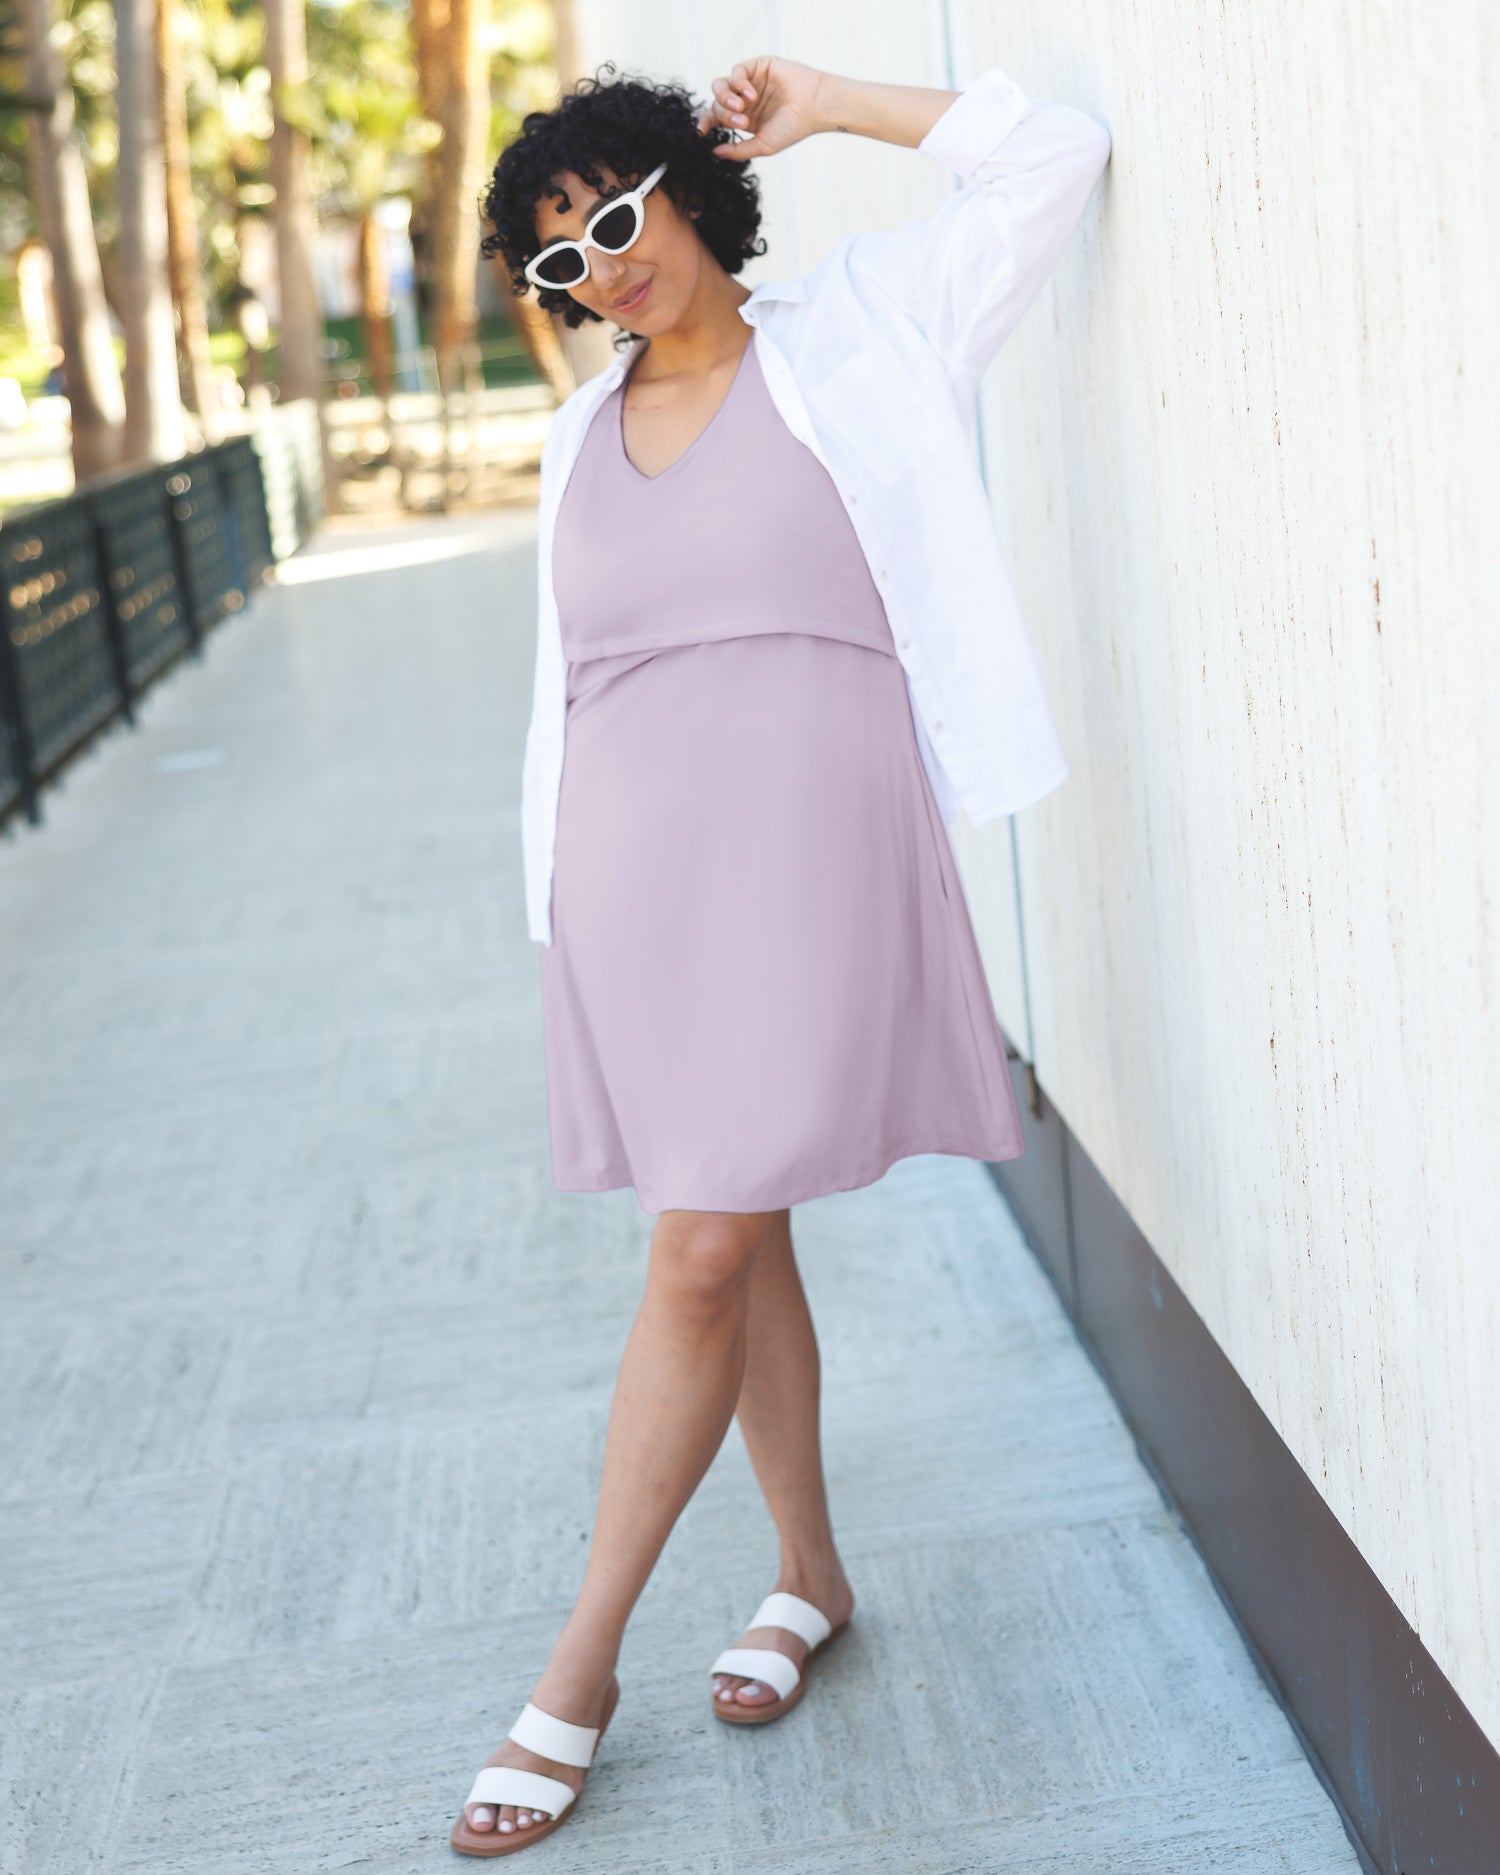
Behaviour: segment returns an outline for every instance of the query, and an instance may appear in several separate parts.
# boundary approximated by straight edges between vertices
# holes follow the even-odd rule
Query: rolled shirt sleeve
[[[897,302],[943,360],[961,402],[970,400],[988,364],[1048,278],[1078,222],[1110,154],[1110,132],[1094,118],[1076,107],[1030,97],[998,65],[977,76],[928,130],[917,150],[963,179],[963,183],[932,217],[853,237],[847,265],[866,289],[886,294]]]

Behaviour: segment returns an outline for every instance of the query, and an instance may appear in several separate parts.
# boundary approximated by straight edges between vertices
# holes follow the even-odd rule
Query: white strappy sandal
[[[777,1700],[748,1706],[711,1695],[711,1707],[718,1718],[734,1724],[765,1724],[782,1716],[800,1702],[806,1690],[805,1672],[817,1651],[849,1625],[847,1620],[835,1628],[815,1605],[786,1591],[774,1591],[763,1600],[746,1626],[747,1630],[768,1627],[782,1628],[804,1640],[809,1650],[800,1668],[790,1656],[774,1649],[739,1647],[726,1648],[712,1663],[710,1674],[724,1673],[758,1681],[770,1686],[778,1695]]]
[[[578,1793],[561,1780],[517,1767],[490,1765],[480,1769],[450,1834],[450,1846],[460,1853],[488,1857],[510,1854],[550,1834],[564,1821]],[[524,1748],[554,1762],[588,1769],[618,1701],[620,1686],[615,1679],[599,1726],[595,1729],[566,1722],[528,1702],[506,1735]],[[502,1804],[548,1813],[544,1819],[502,1834],[498,1827],[498,1809]],[[468,1808],[477,1803],[496,1807],[496,1827],[481,1833],[474,1830],[468,1820]]]

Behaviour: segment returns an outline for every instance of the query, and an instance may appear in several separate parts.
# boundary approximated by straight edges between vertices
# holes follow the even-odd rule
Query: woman
[[[819,1353],[790,1238],[792,1204],[876,1181],[898,1157],[932,1151],[1002,1161],[1024,1149],[1007,1066],[944,823],[961,804],[978,823],[1037,799],[1067,772],[973,463],[972,405],[980,373],[1054,264],[1108,156],[1109,136],[1084,113],[1030,99],[998,68],[955,92],[855,81],[765,56],[737,65],[699,112],[680,88],[629,80],[581,85],[552,112],[531,115],[498,164],[488,193],[486,248],[572,325],[601,318],[619,327],[628,351],[556,412],[542,460],[537,663],[522,808],[529,929],[540,943],[552,1171],[559,1190],[633,1188],[654,1226],[644,1298],[628,1338],[611,1407],[595,1526],[581,1590],[523,1713],[477,1778],[449,1839],[464,1854],[502,1855],[541,1839],[566,1818],[620,1693],[614,1667],[626,1622],[669,1532],[737,1416],[781,1541],[781,1573],[744,1633],[712,1663],[711,1709],[729,1723],[768,1723],[801,1700],[809,1656],[848,1624],[855,1602],[831,1529],[819,1442]],[[733,276],[759,251],[757,188],[745,164],[827,130],[919,148],[967,182],[931,220],[845,238],[807,279],[745,289]]]

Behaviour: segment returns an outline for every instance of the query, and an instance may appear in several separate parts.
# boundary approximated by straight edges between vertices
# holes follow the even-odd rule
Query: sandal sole
[[[577,1804],[577,1798],[562,1815],[540,1825],[533,1824],[509,1834],[498,1834],[493,1830],[480,1834],[465,1827],[461,1834],[456,1828],[449,1838],[450,1847],[458,1853],[473,1857],[493,1858],[511,1854],[554,1832],[566,1822]]]

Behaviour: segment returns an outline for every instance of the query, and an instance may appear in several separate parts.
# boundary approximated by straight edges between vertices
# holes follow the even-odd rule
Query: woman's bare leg
[[[836,1549],[829,1515],[820,1444],[820,1359],[816,1336],[793,1251],[789,1209],[772,1214],[751,1274],[747,1321],[747,1352],[736,1414],[756,1473],[780,1537],[780,1571],[774,1586],[812,1601],[836,1626],[848,1618],[855,1602]],[[735,1645],[777,1648],[800,1664],[808,1650],[800,1638],[783,1629],[749,1629]],[[714,1675],[715,1691],[745,1705],[775,1701],[775,1689],[736,1675]]]
[[[739,1396],[745,1363],[747,1309],[753,1271],[772,1215],[674,1211],[661,1212],[652,1234],[645,1293],[625,1345],[611,1407],[595,1521],[582,1588],[530,1698],[543,1710],[575,1724],[594,1726],[601,1720],[626,1622],[678,1516],[723,1442]],[[541,1758],[507,1739],[488,1762],[535,1770],[581,1788],[585,1772]],[[475,1804],[468,1813],[475,1830],[527,1828],[538,1812]]]

